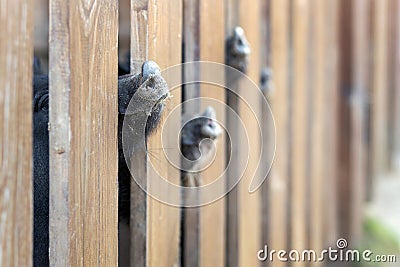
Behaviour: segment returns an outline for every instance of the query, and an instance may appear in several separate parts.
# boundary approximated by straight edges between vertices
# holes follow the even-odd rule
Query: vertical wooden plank
[[[379,1],[373,0],[374,19],[373,26],[374,45],[373,54],[373,64],[374,68],[373,75],[373,85],[371,93],[371,127],[372,131],[371,142],[371,154],[373,155],[372,166],[372,171],[373,179],[375,179],[385,171],[385,167],[388,161],[387,158],[387,147],[385,142],[386,138],[387,124],[387,88],[387,52],[388,30],[388,23],[387,19],[388,15],[388,1],[386,0]]]
[[[249,185],[253,177],[260,174],[255,172],[257,168],[258,150],[260,147],[260,141],[257,121],[252,113],[253,111],[259,116],[261,108],[260,100],[257,95],[243,85],[241,80],[239,83],[239,90],[240,96],[248,101],[248,107],[243,101],[239,101],[239,113],[247,133],[248,140],[243,140],[239,146],[240,150],[238,155],[244,156],[240,151],[246,151],[243,146],[251,145],[248,149],[249,153],[248,164],[242,178],[237,187],[238,193],[238,217],[239,266],[258,266],[260,263],[257,258],[255,252],[259,250],[261,246],[261,190],[249,194]],[[250,79],[257,83],[260,78],[260,35],[261,31],[260,27],[261,15],[261,0],[256,0],[251,2],[243,0],[239,0],[239,22],[245,33],[251,48],[251,53],[248,66],[247,74]]]
[[[324,223],[323,232],[325,233],[324,246],[334,245],[338,237],[337,230],[338,227],[336,182],[337,176],[337,144],[338,140],[337,135],[339,125],[337,117],[338,111],[337,112],[339,94],[338,85],[338,9],[338,0],[327,0],[324,7],[325,11],[325,28],[326,32],[324,40],[325,50],[325,82],[326,92],[324,102],[326,106],[324,114],[325,115],[324,132],[326,147],[326,151],[331,151],[325,155],[326,157],[324,167],[326,171],[326,182],[323,191],[324,197]]]
[[[338,204],[339,228],[339,235],[352,241],[358,240],[361,233],[361,204],[363,197],[365,184],[363,183],[364,171],[364,139],[363,131],[365,131],[364,115],[363,111],[365,98],[366,76],[366,38],[364,25],[366,24],[366,14],[365,1],[341,1],[341,11],[340,26],[342,30],[340,32],[340,85],[339,113],[338,122],[341,126],[339,129],[338,174],[338,192],[339,200]]]
[[[368,45],[368,28],[364,25],[368,25],[368,1],[362,0],[354,0],[352,15],[352,22],[354,41],[354,52],[352,57],[354,70],[352,80],[353,80],[352,91],[349,99],[351,110],[351,121],[352,125],[351,148],[353,155],[352,161],[355,163],[351,173],[353,180],[351,184],[352,191],[351,194],[352,199],[351,214],[351,236],[356,241],[360,239],[362,232],[363,204],[365,196],[366,158],[365,156],[367,151],[365,130],[367,130],[365,117],[367,90],[369,86],[368,77],[368,52],[370,51]]]
[[[151,0],[149,4],[149,59],[153,60],[158,63],[161,69],[163,69],[181,63],[182,55],[181,45],[182,43],[182,0],[175,0],[163,1]],[[147,266],[180,266],[179,253],[180,217],[180,209],[162,203],[148,196],[147,200],[148,204],[147,225]],[[173,122],[166,125],[149,139],[148,146],[149,151],[158,151],[157,170],[172,183],[180,185],[180,171],[170,164],[164,153],[159,152],[162,147],[161,136],[162,132],[168,133],[164,135],[164,139],[165,149],[176,148],[174,155],[173,162],[179,162],[180,157],[177,136],[173,134],[176,130],[176,126],[181,124],[180,116],[176,116]],[[180,114],[180,109],[181,93],[181,87],[176,88],[170,88],[173,97],[168,103],[164,116],[168,116],[168,112],[178,107],[178,114]],[[156,174],[149,170],[148,177],[151,177]],[[168,190],[163,188],[159,188],[159,190]],[[181,76],[174,79],[180,80]]]
[[[130,266],[146,266],[147,258],[147,200],[147,194],[140,188],[136,182],[131,182],[130,195],[131,206],[130,213],[130,253]],[[131,0],[131,38],[130,61],[130,67],[131,73],[138,73],[141,69],[143,62],[149,59],[148,57],[149,35],[148,31],[149,25],[149,10],[150,0]],[[147,179],[147,152],[141,149],[134,153],[131,164],[135,164],[135,170],[140,174],[143,179]]]
[[[248,135],[248,140],[241,138],[241,142],[239,146],[240,151],[246,151],[248,144],[249,157],[248,164],[243,176],[237,187],[238,193],[238,241],[239,245],[238,248],[239,266],[258,266],[260,263],[256,256],[256,252],[261,248],[261,190],[249,194],[248,188],[253,177],[261,174],[255,173],[259,157],[260,139],[258,132],[250,129],[257,129],[258,125],[252,111],[259,115],[261,110],[260,101],[254,91],[250,90],[242,85],[243,79],[239,83],[239,90],[240,96],[248,101],[248,107],[243,101],[239,101],[239,113]],[[251,80],[257,83],[260,76],[260,29],[261,13],[259,9],[261,1],[257,0],[250,2],[246,0],[239,0],[239,24],[243,28],[252,51],[249,62],[247,74]]]
[[[307,167],[309,158],[307,154],[308,150],[307,146],[308,122],[308,108],[315,99],[308,99],[308,89],[310,85],[309,78],[308,64],[309,48],[309,28],[310,4],[308,0],[295,0],[293,3],[293,17],[292,21],[293,35],[293,77],[291,95],[292,93],[291,136],[291,183],[290,198],[291,206],[290,211],[291,215],[290,220],[291,233],[290,242],[290,248],[299,250],[300,251],[306,248],[307,244],[307,210],[306,206],[307,202],[307,187],[308,181],[307,177],[308,173]],[[295,266],[305,266],[303,262],[298,262]]]
[[[388,154],[389,158],[388,167],[392,170],[396,170],[396,159],[395,161],[396,153],[396,148],[395,144],[396,134],[395,130],[396,128],[396,120],[398,116],[396,112],[396,106],[397,102],[396,95],[396,77],[398,72],[396,67],[398,48],[398,11],[399,1],[389,1],[388,5],[388,11],[389,13],[387,18],[388,22],[388,51],[387,55],[388,65],[388,73],[387,77],[388,81],[388,103],[387,107],[388,117],[387,144]]]
[[[0,240],[1,244],[0,259],[0,266],[32,266],[32,158],[32,65],[33,43],[33,19],[31,11],[33,7],[33,1],[9,1],[5,0],[0,2],[0,57],[0,160],[1,164],[0,171],[0,210],[1,214],[0,229]]]
[[[225,206],[226,208],[225,197],[217,201],[200,208],[200,250],[199,265],[203,267],[210,266],[225,266]],[[224,1],[204,0],[200,2],[200,60],[224,63],[225,48],[225,28]],[[226,140],[224,134],[218,138],[216,152],[217,157],[207,170],[201,173],[204,184],[212,183],[216,178],[223,179],[220,175],[224,172],[226,164],[225,144]],[[226,93],[224,88],[202,84],[200,94],[201,97],[207,97],[221,102],[219,105],[213,105],[217,115],[217,120],[223,125],[225,125],[225,98]],[[203,102],[200,110],[204,110],[208,104]]]
[[[287,222],[288,170],[288,135],[288,94],[289,32],[289,0],[271,0],[271,67],[274,73],[274,84],[276,89],[272,106],[272,111],[275,119],[277,140],[276,141],[276,151],[274,163],[271,172],[271,177],[268,181],[270,184],[269,201],[270,205],[270,224],[268,246],[276,250],[287,248]],[[270,262],[270,266],[286,266],[286,263],[278,261]]]
[[[327,91],[325,87],[325,58],[326,54],[325,45],[325,26],[326,10],[324,1],[313,0],[310,3],[312,23],[311,22],[312,39],[310,40],[314,45],[312,49],[313,53],[310,69],[312,72],[311,91],[310,98],[311,114],[310,138],[311,142],[309,143],[310,147],[310,201],[309,212],[310,218],[309,247],[317,251],[322,251],[323,247],[323,201],[325,196],[323,188],[324,178],[326,174],[324,155],[326,150],[324,141],[324,127],[325,95]],[[312,262],[311,266],[320,266],[321,263]]]
[[[395,59],[396,59],[394,68],[395,68],[395,86],[394,90],[395,90],[394,97],[395,101],[394,106],[394,114],[396,114],[395,119],[394,117],[393,136],[394,137],[393,144],[392,165],[396,171],[400,171],[400,114],[400,98],[400,75],[396,75],[400,72],[400,28],[398,25],[400,25],[400,4],[397,4],[396,11],[396,16],[395,21],[396,27],[395,32],[396,30],[396,41]]]
[[[118,247],[117,238],[117,90],[117,55],[118,9],[117,2],[97,1],[90,4],[79,0],[67,2],[54,0],[50,2],[50,156],[50,264],[55,266],[68,265],[117,266]]]

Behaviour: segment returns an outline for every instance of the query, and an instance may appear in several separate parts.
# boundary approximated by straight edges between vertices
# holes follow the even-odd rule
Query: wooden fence
[[[288,266],[287,261],[259,262],[256,253],[266,245],[271,249],[313,249],[317,251],[336,245],[337,238],[344,238],[354,247],[360,239],[364,202],[373,199],[374,181],[383,173],[400,167],[400,2],[396,0],[155,0],[85,1],[39,0],[0,0],[0,163],[0,212],[0,266],[32,266],[32,84],[32,65],[33,51],[49,63],[50,101],[50,259],[51,266],[116,266],[118,262],[118,211],[117,82],[118,50],[121,56],[130,49],[132,71],[147,59],[155,60],[162,69],[184,62],[209,61],[225,63],[225,41],[237,25],[243,28],[251,48],[247,76],[259,85],[262,70],[269,67],[273,73],[269,90],[264,92],[272,109],[276,130],[276,148],[274,162],[268,178],[257,192],[248,194],[248,186],[256,168],[260,146],[273,153],[274,144],[270,135],[260,137],[255,131],[248,130],[248,136],[239,136],[238,155],[249,149],[249,165],[241,181],[228,195],[208,205],[198,208],[185,208],[186,217],[181,223],[181,209],[162,203],[147,195],[133,182],[131,188],[131,245],[129,257],[122,265],[141,266]],[[247,130],[259,127],[244,102],[231,100],[224,89],[207,84],[175,87],[165,113],[177,108],[182,116],[193,115],[204,109],[206,103],[199,101],[194,105],[180,106],[184,100],[206,97],[218,100],[239,113]],[[175,161],[180,159],[174,128],[181,124],[179,116],[173,122],[155,133],[148,142],[148,151],[157,151],[157,170],[172,183],[180,184],[180,171],[172,166],[160,147],[176,148]],[[226,168],[229,158],[226,152],[227,136],[222,136],[217,145],[218,155],[211,167],[201,174],[205,182],[210,182]],[[237,85],[241,96],[251,100],[253,111],[260,112],[261,101],[239,81]],[[227,127],[229,134],[235,135],[235,124],[231,124],[226,108],[216,107],[217,119]],[[145,167],[149,157],[144,153],[135,157],[143,175],[150,177],[157,175]],[[296,266],[322,266],[319,262],[297,262]],[[184,67],[178,79],[184,80],[190,74]],[[227,177],[237,174],[235,168],[228,168]],[[261,126],[272,125],[264,120]],[[181,242],[182,232],[186,242]]]

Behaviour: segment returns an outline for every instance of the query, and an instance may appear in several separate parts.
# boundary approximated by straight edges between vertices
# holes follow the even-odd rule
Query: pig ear
[[[210,106],[209,105],[203,113],[202,116],[213,119],[217,118],[216,117],[216,113],[213,107]]]
[[[39,58],[35,56],[34,55],[33,62],[33,74],[36,75],[42,75],[43,73],[41,67],[41,63]]]

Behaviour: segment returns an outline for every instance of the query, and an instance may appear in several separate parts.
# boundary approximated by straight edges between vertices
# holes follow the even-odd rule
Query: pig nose
[[[143,63],[142,68],[142,81],[146,81],[150,76],[159,75],[161,75],[161,72],[159,66],[153,61],[147,61]]]

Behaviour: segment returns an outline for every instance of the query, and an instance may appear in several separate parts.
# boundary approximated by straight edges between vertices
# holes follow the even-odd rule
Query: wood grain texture
[[[238,223],[238,248],[239,266],[258,266],[260,263],[256,256],[256,252],[262,247],[261,236],[262,238],[261,225],[261,190],[249,194],[249,186],[253,177],[260,175],[256,170],[258,166],[258,161],[260,157],[260,136],[257,130],[259,126],[253,112],[259,116],[261,111],[260,100],[254,91],[249,89],[244,86],[244,80],[239,80],[239,92],[241,97],[246,99],[248,103],[244,103],[244,101],[239,101],[239,113],[242,120],[248,136],[240,139],[239,152],[243,155],[248,148],[249,154],[248,165],[241,180],[237,186],[238,194],[238,208],[239,212]],[[247,74],[249,78],[257,84],[260,78],[260,23],[261,21],[260,0],[251,1],[243,0],[239,0],[239,25],[243,28],[252,51],[250,57]]]
[[[50,265],[55,266],[67,265],[112,266],[117,265],[118,250],[117,231],[117,192],[118,188],[117,173],[117,53],[118,9],[117,2],[99,1],[88,2],[76,0],[68,2],[60,1],[50,1],[50,8],[50,174]]]
[[[32,194],[32,90],[33,23],[33,17],[30,11],[33,7],[33,1],[9,1],[5,0],[0,2],[0,86],[0,181],[0,210],[1,214],[0,229],[0,266],[32,266],[32,225],[33,217],[32,206],[33,201]]]
[[[224,198],[200,208],[200,262],[199,266],[205,267],[220,266],[225,266],[225,235],[226,237],[225,225],[226,207],[225,198]],[[225,28],[224,1],[202,0],[200,6],[200,60],[224,63],[225,49]],[[210,167],[201,174],[204,185],[210,183],[217,179],[225,179],[221,174],[225,171],[226,161],[225,136],[221,135],[217,141],[216,157]],[[225,125],[225,109],[226,93],[224,88],[202,84],[201,87],[200,96],[210,98],[221,102],[217,105],[212,105],[216,112],[218,121],[221,125]],[[201,108],[202,112],[209,104],[203,100]],[[223,193],[225,188],[220,188]]]
[[[309,23],[311,2],[307,0],[295,0],[293,3],[292,25],[293,43],[293,79],[291,85],[292,89],[291,98],[292,109],[291,120],[291,157],[290,165],[291,171],[291,178],[290,182],[291,186],[290,199],[291,204],[290,213],[290,228],[291,226],[290,248],[300,251],[307,248],[307,213],[308,193],[307,189],[309,174],[307,168],[309,159],[308,154],[308,141],[307,137],[309,134],[309,117],[308,107],[312,105],[313,99],[308,98],[311,81],[309,80],[310,74],[308,59],[312,53],[309,48],[311,43],[309,40],[310,32]],[[298,262],[294,266],[305,266],[305,262]]]
[[[173,0],[163,1],[151,0],[149,4],[149,59],[158,63],[161,69],[164,69],[175,65],[181,63],[182,57],[182,0]],[[162,203],[148,196],[147,200],[148,204],[147,225],[147,266],[180,266],[179,235],[180,237],[180,209]],[[181,117],[177,115],[167,124],[163,126],[163,122],[161,122],[161,126],[157,132],[149,139],[148,146],[149,151],[154,153],[153,162],[157,167],[156,170],[171,183],[180,184],[180,170],[171,165],[161,148],[163,147],[161,140],[161,135],[164,134],[164,149],[170,149],[175,152],[171,155],[173,162],[180,162],[179,148],[175,145],[180,143],[176,134],[177,125],[181,125]],[[168,102],[164,112],[164,119],[175,108],[181,103],[181,87],[176,88],[170,88],[170,93],[174,96]],[[147,177],[152,177],[157,174],[149,171]],[[158,190],[169,190],[166,188],[158,187]],[[174,79],[181,80],[181,77],[174,77]],[[178,107],[177,114],[180,114],[180,107]]]
[[[288,103],[288,99],[289,49],[289,0],[271,0],[271,67],[274,72],[274,82],[276,90],[272,104],[272,111],[275,119],[276,127],[276,153],[275,158],[271,172],[271,177],[268,182],[270,183],[269,201],[270,205],[270,219],[269,240],[266,241],[269,247],[278,250],[287,248],[288,220],[287,216],[288,194],[288,159],[289,155],[288,146]],[[268,266],[286,266],[286,263],[278,261],[273,261]]]
[[[142,63],[146,60],[148,60],[148,55],[149,37],[148,33],[149,27],[149,8],[150,0],[131,0],[131,73],[136,73],[140,71]]]

